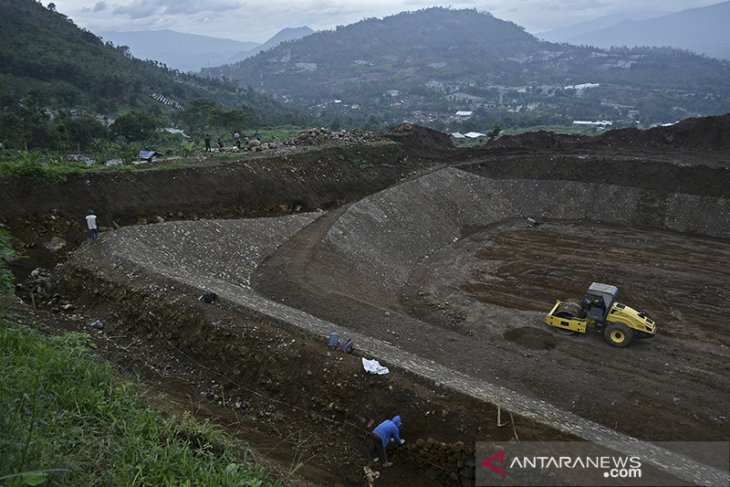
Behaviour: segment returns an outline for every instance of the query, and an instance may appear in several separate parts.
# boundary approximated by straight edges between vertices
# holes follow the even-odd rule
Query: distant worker
[[[261,136],[258,130],[256,130],[254,136],[253,136],[255,139],[260,141],[261,140]]]
[[[211,144],[211,138],[209,134],[206,134],[204,139],[205,145],[205,152],[209,152],[212,151]]]
[[[392,462],[388,462],[386,449],[388,442],[392,439],[399,445],[403,445],[406,441],[400,438],[399,428],[401,427],[401,420],[400,416],[395,416],[392,420],[388,419],[379,424],[371,433],[371,441],[369,447],[369,455],[373,462],[377,462],[382,458],[383,462],[381,466],[386,467],[392,466]]]
[[[98,236],[97,218],[93,211],[89,209],[85,218],[86,220],[90,236],[92,240],[97,240]]]
[[[234,135],[235,143],[236,146],[239,150],[241,147],[241,139],[240,134],[236,132]]]
[[[218,141],[219,151],[222,151],[224,148],[224,142],[222,138],[220,137],[219,136]]]

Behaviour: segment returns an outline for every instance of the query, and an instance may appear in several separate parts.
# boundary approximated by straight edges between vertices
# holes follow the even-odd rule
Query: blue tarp
[[[139,158],[145,160],[150,160],[154,157],[159,155],[160,154],[155,151],[147,150],[143,150],[139,152],[138,157]]]

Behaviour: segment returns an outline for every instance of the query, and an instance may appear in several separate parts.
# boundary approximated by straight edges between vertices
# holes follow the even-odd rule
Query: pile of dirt
[[[424,127],[408,123],[404,123],[391,128],[385,135],[386,138],[400,143],[407,146],[431,149],[453,149],[454,147],[450,138],[447,134]]]
[[[308,130],[301,133],[295,138],[280,142],[282,145],[305,146],[317,146],[337,144],[360,144],[377,140],[378,136],[371,132],[358,129],[354,129],[349,131],[332,131],[321,127]]]
[[[461,441],[450,443],[440,442],[431,437],[426,438],[419,438],[416,442],[408,444],[406,448],[413,455],[406,458],[414,463],[419,469],[424,471],[425,476],[434,478],[446,485],[458,480],[463,485],[470,485],[475,477],[474,452],[472,445],[466,445]],[[434,465],[447,465],[449,469],[433,469]]]
[[[514,135],[503,136],[490,145],[490,147],[497,148],[514,148],[547,149],[557,150],[572,146],[585,137],[565,135],[547,131],[542,130],[535,132],[530,132]]]
[[[644,131],[636,129],[622,129],[608,132],[601,137],[601,141],[610,145],[620,144],[633,146],[640,145],[659,147],[665,146],[681,148],[693,148],[711,151],[726,150],[730,147],[730,113],[728,115],[688,119],[673,125],[657,127]]]
[[[730,113],[728,115],[688,119],[673,125],[656,127],[646,130],[628,128],[612,130],[596,137],[561,134],[545,131],[530,132],[509,136],[504,136],[489,145],[493,148],[552,150],[617,147],[666,150],[666,148],[689,149],[707,151],[722,151],[730,148]]]

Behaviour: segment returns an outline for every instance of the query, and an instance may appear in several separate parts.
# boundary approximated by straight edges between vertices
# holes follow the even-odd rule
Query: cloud
[[[580,11],[599,10],[610,5],[608,1],[594,0],[566,0],[560,3],[554,3],[540,4],[535,7],[541,10],[552,11]]]
[[[235,0],[54,0],[59,10],[68,15],[78,24],[94,32],[165,29],[242,40],[263,42],[282,28],[305,24],[317,30],[331,29],[338,25],[346,25],[367,18],[389,16],[404,10],[414,10],[445,4],[457,8],[468,7],[490,12],[498,18],[511,21],[526,28],[530,32],[538,32],[615,13],[629,14],[638,9],[678,10],[715,3],[720,0],[555,0],[548,2],[541,0],[452,0],[446,2],[435,0],[269,0],[265,1]]]
[[[214,13],[219,13],[232,10],[236,10],[245,5],[235,0],[210,0],[205,2],[201,2],[197,0],[135,0],[127,5],[118,6],[114,9],[114,13],[131,17],[133,19],[140,19],[153,16],[157,17],[175,15],[192,15],[203,14],[207,12]]]

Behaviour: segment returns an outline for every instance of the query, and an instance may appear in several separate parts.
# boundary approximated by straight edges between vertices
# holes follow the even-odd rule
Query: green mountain
[[[132,57],[127,47],[117,47],[78,27],[68,17],[33,0],[1,0],[0,8],[0,105],[5,115],[0,121],[8,123],[12,111],[23,117],[31,106],[39,107],[47,113],[61,110],[113,117],[131,110],[141,111],[172,120],[176,112],[189,100],[206,98],[228,107],[243,108],[253,115],[254,123],[284,123],[296,118],[291,109],[249,88],[242,89],[218,80],[207,80],[171,69],[156,61],[143,61]],[[5,134],[0,134],[2,141],[7,142]]]
[[[683,51],[647,48],[606,50],[540,41],[516,25],[475,10],[458,10],[432,8],[379,19],[369,19],[331,31],[319,32],[296,41],[286,43],[236,64],[203,70],[203,74],[255,87],[281,99],[307,105],[314,113],[358,121],[367,116],[371,121],[390,122],[405,119],[438,127],[453,124],[456,110],[472,113],[469,123],[501,122],[510,125],[532,125],[544,123],[569,123],[575,119],[612,121],[617,125],[649,124],[730,111],[730,63],[706,58]]]
[[[262,44],[247,51],[243,51],[236,53],[236,55],[222,63],[218,63],[217,65],[234,63],[255,55],[260,52],[267,50],[280,44],[280,43],[299,39],[315,32],[307,26],[301,26],[303,27],[291,28],[284,28],[272,37]],[[211,62],[209,65],[216,65]]]

